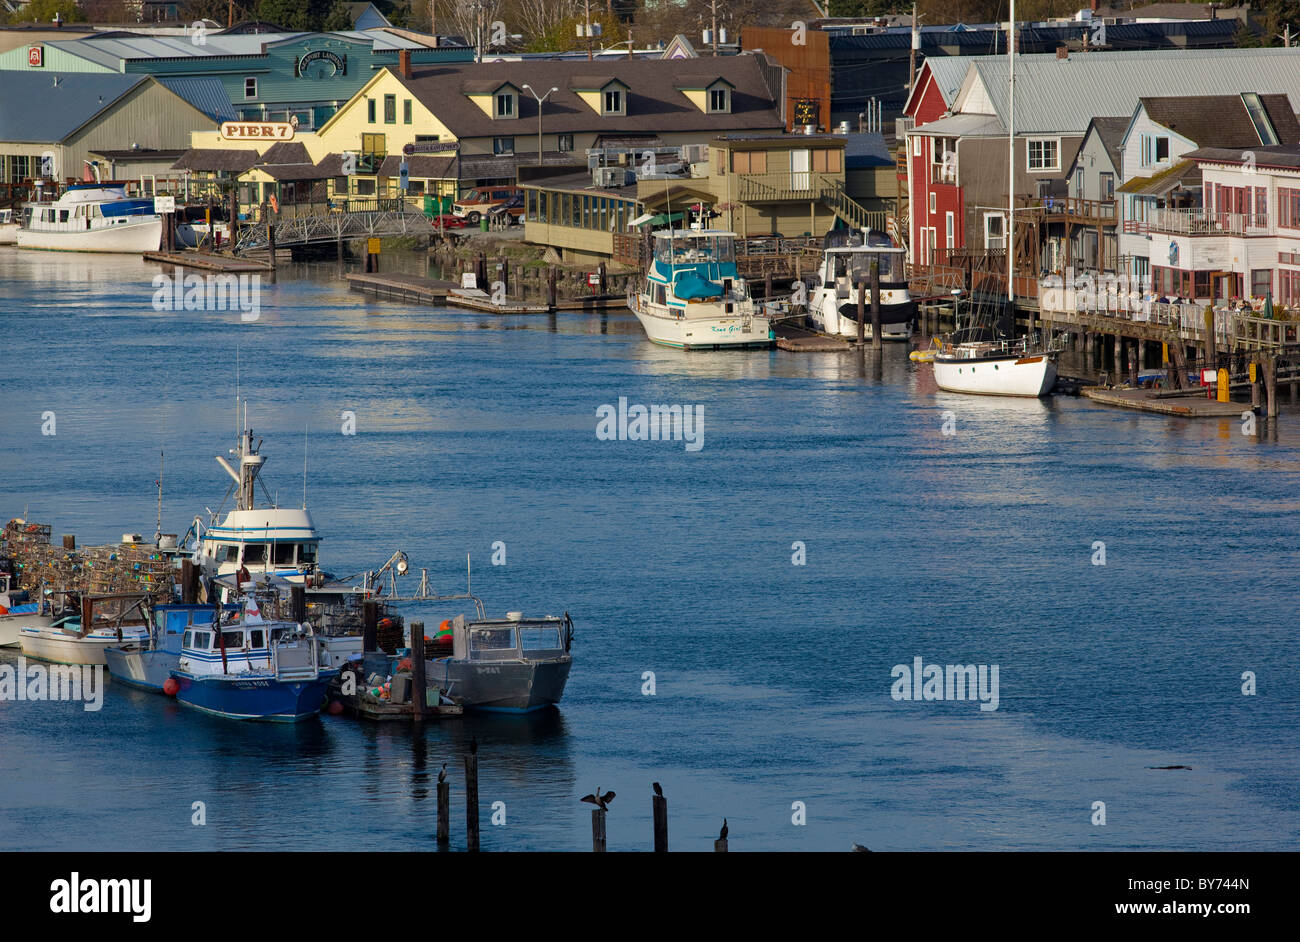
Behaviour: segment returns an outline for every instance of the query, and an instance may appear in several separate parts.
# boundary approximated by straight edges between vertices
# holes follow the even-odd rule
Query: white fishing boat
[[[14,219],[13,210],[9,208],[0,209],[0,245],[17,245],[17,235],[21,225]]]
[[[773,340],[770,319],[757,307],[737,269],[734,233],[719,230],[691,229],[658,231],[654,235],[654,256],[640,290],[629,291],[628,306],[636,315],[651,342],[687,350],[772,346]]]
[[[814,326],[825,333],[856,339],[858,332],[858,286],[863,284],[863,339],[873,339],[871,304],[871,271],[873,264],[878,266],[879,302],[882,340],[906,340],[910,338],[916,303],[910,298],[905,272],[905,249],[894,246],[886,234],[873,231],[834,230],[827,235],[817,278],[808,298],[808,312]]]
[[[19,629],[23,624],[39,627],[53,624],[53,619],[47,614],[42,614],[40,601],[31,599],[27,590],[12,587],[13,575],[7,572],[0,572],[0,647],[19,645]]]
[[[526,619],[520,612],[511,612],[503,619],[477,619],[470,621],[459,615],[450,624],[451,650],[441,657],[436,646],[426,664],[427,681],[441,689],[449,700],[471,710],[517,713],[526,713],[553,706],[561,700],[572,665],[573,624],[568,615]]]
[[[1051,392],[1057,377],[1056,352],[1032,350],[1026,339],[964,339],[961,331],[934,356],[932,362],[936,384],[940,389],[950,392],[974,394],[1031,397],[1041,397]]]
[[[172,671],[179,667],[183,637],[193,627],[211,626],[218,609],[214,606],[203,604],[177,604],[156,605],[153,611],[153,621],[148,638],[107,647],[104,651],[107,666],[114,679],[131,686],[157,693],[164,693]],[[223,607],[223,617],[233,618],[241,610],[239,605],[231,604]]]
[[[51,624],[21,623],[19,629],[19,641],[23,655],[29,658],[64,664],[93,665],[107,665],[104,652],[108,647],[149,640],[147,607],[151,597],[139,595],[84,596],[79,611],[58,617]]]
[[[149,198],[128,198],[123,185],[85,184],[72,186],[56,201],[25,204],[23,211],[23,224],[16,237],[18,248],[62,251],[118,253],[139,253],[158,250],[161,242],[162,218],[154,210],[154,201]]]

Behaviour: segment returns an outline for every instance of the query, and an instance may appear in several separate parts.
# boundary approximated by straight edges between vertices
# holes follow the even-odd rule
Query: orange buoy
[[[338,700],[331,700],[327,711],[329,715],[336,716],[342,714],[344,709],[343,704]]]
[[[174,677],[170,677],[163,683],[163,691],[166,696],[175,696],[179,689],[179,683]]]

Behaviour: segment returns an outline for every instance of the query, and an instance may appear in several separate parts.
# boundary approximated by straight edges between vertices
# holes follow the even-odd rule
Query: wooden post
[[[363,653],[378,651],[377,631],[379,604],[374,601],[368,600],[363,603]]]
[[[439,845],[444,847],[449,844],[449,782],[444,781],[437,783],[437,841]]]
[[[1255,369],[1251,372],[1257,377],[1251,381],[1251,404],[1252,410],[1258,413],[1261,406],[1261,387],[1258,378],[1258,366],[1256,362],[1251,364]]]
[[[862,346],[865,342],[865,284],[860,281],[857,286],[858,290],[857,297],[857,344]]]
[[[229,232],[230,232],[230,248],[233,254],[234,248],[237,243],[239,223],[238,212],[238,196],[237,187],[232,186],[230,197]]]
[[[1137,347],[1140,341],[1136,341],[1129,347],[1127,360],[1129,379],[1129,385],[1133,388],[1137,388],[1138,384],[1138,364]]]
[[[197,568],[191,559],[182,560],[181,573],[182,603],[195,604],[197,600]],[[64,537],[64,548],[69,548],[67,544],[68,538]]]
[[[1277,355],[1269,355],[1265,360],[1265,380],[1267,399],[1267,416],[1271,419],[1278,416],[1278,405],[1276,384],[1277,372]]]
[[[654,851],[658,853],[666,853],[668,849],[668,821],[667,802],[665,797],[658,795],[652,795],[653,830],[654,840]]]
[[[600,853],[606,852],[606,809],[596,808],[591,811],[592,818],[593,852]]]
[[[606,263],[602,261],[598,266],[598,277],[599,291],[602,295],[606,293],[608,289],[607,274],[607,268]]]
[[[62,537],[62,544],[64,549],[70,551],[74,551],[76,547],[76,539],[74,534],[64,534]],[[184,562],[190,562],[188,559]]]
[[[425,719],[426,699],[426,667],[424,641],[424,622],[411,622],[410,629],[410,655],[412,667],[412,678],[411,711],[414,722],[421,723]]]
[[[870,269],[871,304],[871,313],[873,332],[872,346],[877,355],[881,355],[883,342],[881,320],[881,298],[879,261],[872,261]]]
[[[728,852],[728,839],[724,838],[714,840],[714,848],[715,852]]]
[[[290,590],[291,600],[291,616],[294,621],[301,624],[305,622],[307,617],[306,613],[305,586],[301,585],[293,585]]]
[[[1117,332],[1114,337],[1113,348],[1113,373],[1117,378],[1122,375],[1123,367],[1123,360],[1122,356],[1123,344],[1123,337]]]
[[[479,852],[478,774],[476,753],[471,752],[465,759],[467,838],[467,851],[472,852]]]
[[[770,270],[765,274],[764,281],[764,301],[771,301],[773,292],[773,278]]]
[[[276,259],[275,225],[268,220],[267,225],[268,248],[270,265],[273,271],[275,267]]]
[[[555,266],[550,266],[547,281],[547,301],[549,309],[554,310],[557,304],[557,271]]]
[[[508,258],[504,256],[499,256],[499,263],[501,274],[501,278],[504,288],[505,294],[508,298],[510,290],[510,279]]]
[[[1214,333],[1214,317],[1212,305],[1207,304],[1204,313],[1204,328],[1206,333],[1204,347],[1204,359],[1203,368],[1212,368],[1215,364],[1216,347]]]

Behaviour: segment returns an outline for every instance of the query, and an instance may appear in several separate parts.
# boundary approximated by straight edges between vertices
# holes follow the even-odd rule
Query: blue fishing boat
[[[104,656],[113,680],[151,692],[163,694],[172,671],[178,669],[184,635],[192,627],[211,626],[217,610],[213,605],[176,603],[155,606],[153,610],[153,623],[149,638],[104,649]],[[239,604],[227,604],[222,611],[231,619],[241,611]]]
[[[190,628],[183,633],[178,667],[169,673],[177,683],[176,698],[181,703],[204,712],[233,719],[298,722],[319,714],[330,682],[339,674],[337,668],[321,668],[323,652],[310,626],[289,621],[264,621],[256,602],[248,598],[237,621]]]

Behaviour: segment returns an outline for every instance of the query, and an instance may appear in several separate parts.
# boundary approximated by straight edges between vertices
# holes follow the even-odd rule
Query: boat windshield
[[[885,282],[901,282],[905,280],[904,269],[904,256],[902,252],[894,251],[888,252],[855,251],[830,253],[833,263],[833,277],[837,280],[848,277],[855,284],[859,281],[869,281],[872,262],[879,262],[880,281]]]
[[[519,629],[521,646],[523,650],[563,650],[563,644],[558,625],[538,625],[536,626],[524,626]]]
[[[673,237],[662,235],[656,237],[656,261],[673,266],[726,263],[735,263],[734,237],[729,235],[695,235],[689,236],[677,235]]]

